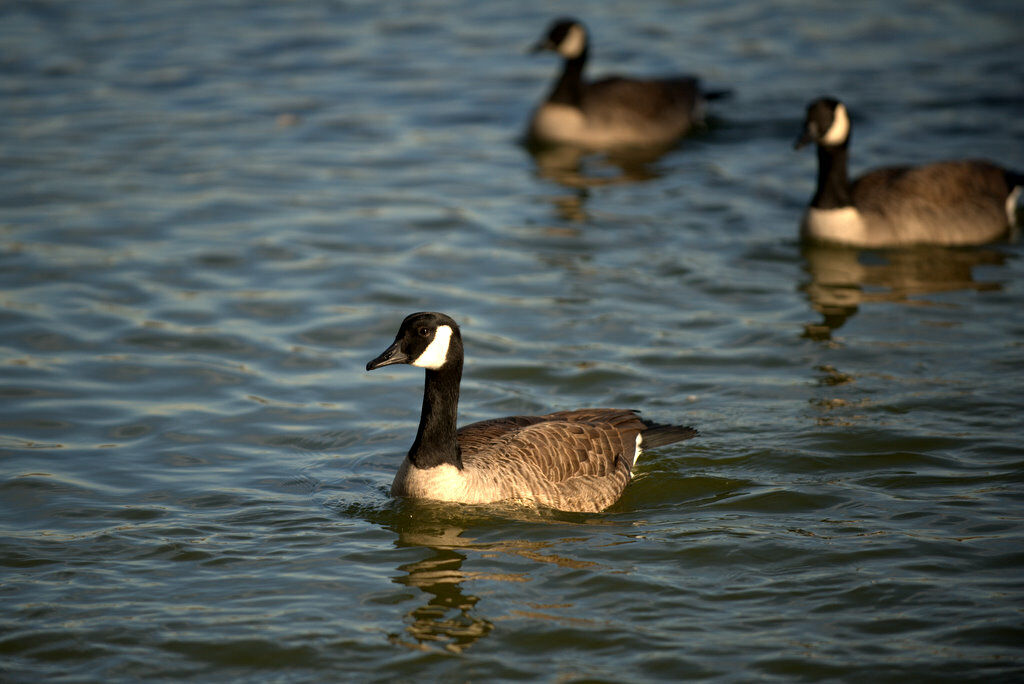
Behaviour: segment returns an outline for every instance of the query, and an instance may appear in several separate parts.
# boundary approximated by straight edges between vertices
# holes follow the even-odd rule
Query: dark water
[[[800,248],[796,223],[813,186],[814,154],[791,151],[806,101],[827,92],[845,98],[854,115],[853,171],[888,162],[976,156],[1024,167],[1024,65],[1017,3],[818,2],[430,3],[83,2],[0,3],[0,679],[13,681],[246,680],[639,681],[680,680],[1003,681],[1024,676],[1024,516],[1022,248],[1017,242],[974,249],[877,252]],[[468,352],[461,419],[601,405],[643,408],[647,417],[697,425],[701,438],[647,454],[623,500],[603,515],[408,504],[385,494],[418,420],[421,372],[402,367],[366,375],[362,365],[384,348],[408,311],[442,309],[461,321]],[[656,161],[529,156],[515,139],[557,65],[522,53],[554,14],[579,13],[596,33],[593,72],[692,70],[736,94],[715,106],[716,123]]]

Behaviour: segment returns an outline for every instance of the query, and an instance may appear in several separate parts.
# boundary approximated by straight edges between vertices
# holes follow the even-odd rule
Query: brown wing
[[[574,445],[572,451],[577,457],[565,456],[562,460],[568,462],[591,460],[587,453],[587,448],[596,453],[609,454],[612,460],[621,452],[633,457],[636,435],[648,426],[634,411],[619,409],[580,409],[537,416],[513,416],[477,422],[459,429],[457,435],[464,458],[473,458],[478,454],[500,448],[505,450],[513,446],[531,460],[543,459],[542,454],[570,451],[569,445]]]
[[[590,116],[601,119],[620,119],[627,116],[647,120],[666,119],[682,119],[688,125],[692,121],[695,107],[700,95],[698,79],[689,77],[644,80],[610,77],[587,84],[584,90],[582,108]]]
[[[486,474],[488,486],[502,490],[507,498],[533,499],[545,505],[564,510],[599,511],[614,503],[630,480],[630,472],[638,434],[647,426],[633,411],[613,409],[585,409],[538,416],[519,416],[471,424],[458,431],[464,466]]]
[[[997,237],[1008,225],[1004,204],[1009,192],[1005,170],[986,161],[964,160],[933,163],[914,167],[885,167],[868,172],[854,182],[851,189],[853,202],[870,222],[870,215],[877,216],[910,233],[907,240],[940,241],[944,237],[951,243],[959,242],[958,236],[989,232],[991,238]],[[914,226],[925,226],[930,229],[926,235],[915,235]]]
[[[548,416],[510,416],[502,418],[486,420],[467,425],[457,430],[457,437],[460,448],[464,456],[469,457],[473,455],[493,448],[497,444],[507,439],[519,429],[545,420]]]

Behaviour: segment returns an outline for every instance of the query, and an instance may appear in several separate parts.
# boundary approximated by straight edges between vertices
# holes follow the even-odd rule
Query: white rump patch
[[[809,208],[804,219],[804,230],[807,236],[824,241],[854,245],[864,245],[867,238],[867,228],[863,218],[856,208],[851,206],[835,209],[827,209]]]
[[[838,145],[844,143],[848,139],[850,131],[850,123],[847,111],[843,103],[838,103],[834,111],[834,117],[832,125],[821,139],[820,143],[824,145]]]
[[[636,466],[635,465],[642,451],[641,447],[642,439],[642,433],[638,433],[635,440],[635,451],[633,459],[632,466]]]
[[[581,55],[585,48],[587,40],[586,33],[583,27],[578,24],[573,24],[569,29],[565,37],[558,46],[558,52],[564,57],[568,59],[573,59]]]
[[[445,365],[447,357],[452,331],[451,327],[446,325],[441,325],[435,330],[434,339],[419,357],[414,360],[411,365],[435,370],[439,369]]]
[[[1019,227],[1020,209],[1019,204],[1023,193],[1024,195],[1024,186],[1016,186],[1009,194],[1006,201],[1006,210],[1009,227],[1014,228]]]

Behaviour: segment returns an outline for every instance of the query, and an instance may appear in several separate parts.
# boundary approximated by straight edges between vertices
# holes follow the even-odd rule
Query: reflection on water
[[[596,153],[575,147],[546,145],[528,147],[534,160],[538,177],[555,182],[574,192],[552,198],[558,216],[565,221],[582,222],[588,219],[583,207],[590,188],[639,182],[659,177],[659,173],[653,166],[654,162],[671,148],[664,146],[634,149],[605,153]]]
[[[422,648],[427,644],[436,643],[453,652],[461,652],[492,631],[493,623],[477,614],[474,609],[479,600],[477,596],[464,593],[461,584],[469,576],[460,569],[466,556],[449,548],[441,547],[431,547],[432,555],[420,561],[399,566],[406,574],[395,578],[396,583],[419,588],[430,597],[428,601],[407,613],[411,621],[406,630],[415,640],[415,646]],[[390,638],[393,643],[414,646],[393,633]]]
[[[479,607],[480,597],[463,591],[463,581],[529,582],[531,578],[527,574],[466,571],[462,567],[467,558],[467,550],[485,557],[512,555],[534,562],[548,563],[572,569],[594,568],[596,563],[569,558],[547,552],[552,547],[560,547],[586,539],[565,538],[547,542],[512,540],[481,542],[466,536],[464,527],[425,525],[413,523],[412,527],[399,530],[398,547],[422,547],[430,552],[423,560],[397,566],[402,573],[392,579],[395,583],[418,588],[428,596],[427,601],[407,613],[409,621],[406,631],[414,641],[410,641],[397,634],[388,635],[390,642],[419,650],[428,650],[435,645],[459,654],[492,632],[495,623],[483,615]],[[573,619],[555,615],[548,615],[556,621]],[[571,604],[561,604],[561,608],[572,608]]]
[[[897,250],[874,251],[827,245],[805,245],[802,250],[806,269],[811,279],[802,287],[815,311],[822,315],[822,322],[805,325],[805,336],[813,339],[826,340],[852,316],[856,313],[863,302],[904,301],[913,296],[964,289],[997,290],[1003,288],[1000,282],[975,281],[974,268],[983,265],[1003,266],[1006,255],[994,249],[958,249],[931,247]]]

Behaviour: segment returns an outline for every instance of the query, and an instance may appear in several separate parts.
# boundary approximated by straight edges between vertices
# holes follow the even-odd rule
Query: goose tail
[[[690,439],[698,435],[697,430],[691,427],[666,424],[649,423],[647,428],[642,433],[642,445],[644,449],[649,449],[667,445]]]
[[[733,90],[726,88],[727,89],[703,90],[701,91],[701,95],[705,101],[710,101],[728,98],[733,96]]]

